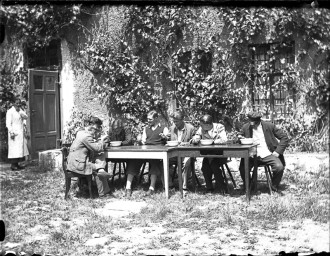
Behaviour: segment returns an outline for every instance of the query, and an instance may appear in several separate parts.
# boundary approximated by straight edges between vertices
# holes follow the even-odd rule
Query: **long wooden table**
[[[109,147],[105,149],[105,157],[108,159],[158,159],[163,160],[164,173],[165,191],[166,198],[169,198],[169,187],[168,183],[169,169],[169,159],[177,156],[177,151],[175,147],[170,147],[158,145],[157,146],[153,145],[144,145],[140,146],[127,146],[113,147]]]
[[[178,155],[177,154],[178,160],[178,167],[179,189],[183,198],[182,179],[182,158],[187,157],[191,157],[195,158],[197,157],[220,158],[230,158],[228,157],[237,158],[242,158],[244,159],[246,194],[247,201],[251,200],[250,199],[250,186],[249,181],[250,183],[249,157],[252,156],[254,157],[254,165],[255,169],[257,165],[256,150],[256,145],[227,144],[223,144],[219,145],[215,145],[205,146],[198,145],[180,146],[176,147]]]
[[[241,158],[245,159],[245,170],[246,192],[246,197],[249,202],[250,198],[250,188],[249,181],[250,183],[249,157],[256,154],[256,149],[256,145],[226,144],[222,145],[215,145],[205,146],[195,145],[171,147],[158,145],[160,146],[145,145],[139,146],[131,146],[109,147],[105,149],[105,157],[108,159],[158,159],[163,160],[164,171],[165,193],[166,197],[169,198],[169,189],[168,185],[169,169],[169,159],[175,157],[178,159],[178,169],[179,187],[181,195],[183,198],[182,177],[182,157],[197,157],[222,158],[226,157]],[[256,167],[256,157],[254,157],[254,164]],[[255,148],[254,152],[253,152],[252,148]]]

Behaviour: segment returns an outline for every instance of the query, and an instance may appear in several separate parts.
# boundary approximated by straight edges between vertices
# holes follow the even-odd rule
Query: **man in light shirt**
[[[173,125],[170,129],[170,134],[169,132],[170,140],[175,141],[179,141],[180,144],[185,143],[189,144],[192,138],[195,133],[195,129],[193,125],[184,122],[184,115],[182,111],[177,111],[173,113],[172,117],[173,121]],[[192,164],[193,158],[187,157],[185,157],[183,161],[182,169],[183,187],[183,194],[186,195],[188,191],[187,185],[188,181],[188,177],[190,176],[192,172],[191,167],[192,169]],[[172,164],[177,162],[176,158],[170,162],[170,168],[169,187],[173,186],[172,181],[172,177],[170,177],[174,175],[174,169]]]
[[[202,170],[206,185],[207,192],[210,193],[214,191],[212,180],[212,176],[213,174],[216,182],[216,188],[219,192],[224,193],[228,193],[228,189],[225,183],[225,179],[219,167],[227,162],[227,158],[204,158],[202,164]],[[202,139],[212,139],[214,142],[214,144],[219,144],[227,142],[227,137],[226,133],[225,128],[222,124],[218,123],[213,123],[212,117],[209,115],[204,115],[200,120],[200,126],[195,135],[192,141],[195,145],[197,143]],[[203,153],[207,155],[207,152]]]
[[[258,112],[252,112],[248,114],[249,122],[243,125],[241,132],[244,137],[249,138],[253,138],[254,143],[258,143],[257,150],[257,154],[258,164],[266,164],[271,166],[273,172],[272,183],[272,190],[277,191],[284,172],[285,162],[283,154],[285,150],[288,145],[289,140],[287,134],[281,129],[271,122],[261,121],[262,114]],[[242,159],[239,167],[241,176],[245,187],[245,178],[244,163],[244,159]],[[249,162],[250,164],[249,169],[250,171],[253,165],[252,157]]]
[[[147,115],[148,124],[143,130],[141,142],[144,145],[164,145],[168,137],[168,128],[163,125],[159,122],[159,117],[157,111],[150,111]],[[131,185],[135,175],[138,175],[142,165],[146,160],[144,159],[131,159],[133,160],[128,160],[126,169],[127,173],[126,191],[125,194],[127,198],[131,197],[132,193]],[[157,177],[160,176],[163,182],[163,165],[162,160],[154,159],[150,159],[146,161],[148,161],[151,168],[149,168],[150,180],[150,186],[148,191],[145,195],[150,195],[154,194]]]

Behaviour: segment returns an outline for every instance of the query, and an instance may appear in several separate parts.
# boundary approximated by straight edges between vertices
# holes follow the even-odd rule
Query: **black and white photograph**
[[[5,256],[158,255],[297,255],[330,255],[329,99],[330,95],[330,2],[323,0],[255,1],[107,1],[17,1],[3,0],[0,4],[0,254]]]

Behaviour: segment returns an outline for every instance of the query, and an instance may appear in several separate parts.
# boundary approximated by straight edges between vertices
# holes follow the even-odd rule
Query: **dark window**
[[[199,61],[199,69],[200,73],[201,73],[205,76],[211,74],[212,70],[212,54],[211,52],[207,52],[200,50],[197,53],[197,58]]]
[[[185,52],[178,57],[179,67],[181,73],[189,72],[188,71],[188,70],[191,65],[196,65],[197,63],[199,73],[204,77],[212,73],[212,52],[207,52],[203,50],[197,50],[194,56],[194,60],[191,59],[193,59],[192,52],[190,51]],[[180,107],[179,104],[180,103],[175,100],[175,104],[177,109],[181,108]]]
[[[277,119],[284,118],[292,114],[295,107],[295,92],[293,86],[293,81],[290,75],[294,61],[294,42],[289,43],[275,44],[269,44],[250,46],[249,48],[251,55],[251,62],[252,64],[251,75],[253,83],[250,89],[254,108],[266,113],[266,118],[268,118],[276,121]]]
[[[61,55],[60,40],[52,40],[49,45],[45,47],[37,49],[32,49],[28,48],[27,50],[28,62],[28,68],[45,68],[45,67],[53,69],[57,69],[60,67],[61,63]]]
[[[185,72],[183,71],[188,71],[188,68],[190,64],[191,56],[191,52],[189,51],[184,53],[178,57],[179,67],[181,70],[181,71]]]
[[[191,62],[192,58],[192,54],[190,50],[184,53],[178,57],[178,62],[180,63],[179,68],[183,71],[188,71],[189,66],[193,64],[194,64],[198,64],[198,71],[205,76],[211,73],[212,71],[212,53],[210,52],[206,52],[202,50],[198,50],[196,53],[196,58],[194,62],[194,63]]]
[[[33,78],[34,89],[37,90],[43,90],[43,83],[42,79],[43,77],[38,75],[34,75]]]

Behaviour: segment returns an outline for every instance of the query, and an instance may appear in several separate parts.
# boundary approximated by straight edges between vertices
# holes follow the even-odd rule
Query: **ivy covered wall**
[[[61,88],[62,126],[70,131],[72,116],[93,114],[103,118],[106,127],[110,116],[127,115],[136,126],[149,109],[158,109],[163,115],[164,119],[168,121],[168,114],[178,106],[186,112],[190,120],[196,121],[202,113],[211,113],[216,120],[222,121],[226,117],[234,118],[251,110],[253,101],[251,91],[255,94],[264,90],[256,80],[256,65],[251,64],[252,56],[260,56],[260,45],[268,50],[269,62],[275,61],[277,48],[269,45],[293,42],[294,60],[283,73],[286,80],[294,82],[296,110],[292,118],[301,120],[305,118],[307,123],[313,120],[319,131],[325,128],[328,121],[328,107],[324,104],[329,101],[328,70],[327,61],[329,57],[330,14],[328,9],[298,8],[231,8],[220,6],[118,6],[88,6],[78,5],[60,9],[53,7],[30,6],[30,12],[25,8],[4,8],[9,21],[6,32],[8,38],[15,38],[19,46],[35,40],[34,47],[48,43],[51,38],[61,38],[62,67],[60,72]],[[48,29],[53,23],[47,20],[42,24],[39,16],[28,16],[29,12],[53,13],[56,18],[56,34],[52,34],[54,30]],[[30,37],[33,27],[40,32],[38,38]],[[18,16],[24,25],[14,27]],[[267,72],[257,70],[260,77],[267,77]],[[309,134],[316,126],[309,125]],[[288,63],[282,58],[276,61]],[[297,124],[296,130],[303,129]],[[159,84],[163,89],[158,92]],[[175,106],[172,99],[177,100]]]

